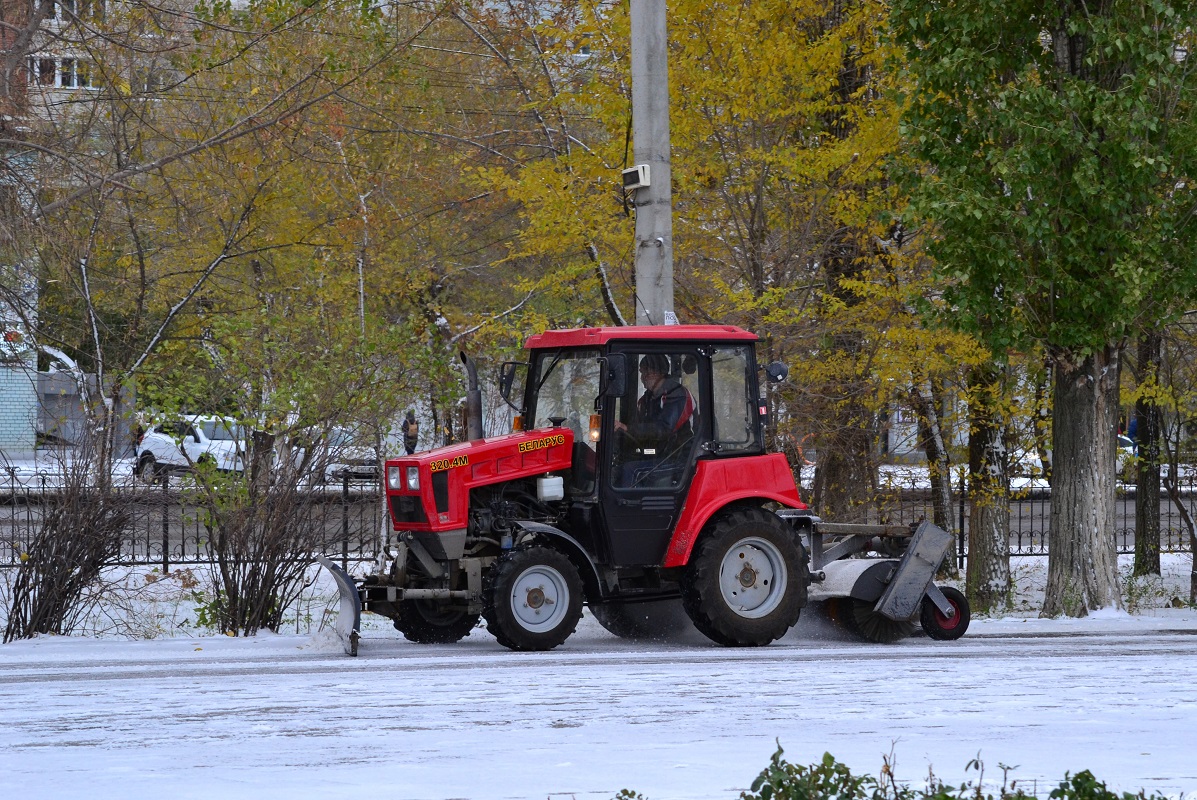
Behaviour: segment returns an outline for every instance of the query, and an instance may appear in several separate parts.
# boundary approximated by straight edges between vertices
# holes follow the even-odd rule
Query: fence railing
[[[121,545],[120,562],[125,565],[158,567],[165,573],[175,567],[209,563],[211,553],[202,509],[187,501],[187,493],[168,481],[150,486],[131,485],[116,489],[130,518]],[[339,486],[314,487],[296,508],[297,522],[313,533],[318,549],[347,568],[352,563],[376,560],[384,521],[381,492],[373,485],[345,481]],[[0,483],[0,566],[17,564],[34,537],[59,490],[51,486],[16,482]],[[1012,555],[1047,554],[1051,502],[1050,493],[1038,492],[1015,497],[1010,504],[1010,551]],[[933,517],[931,494],[924,489],[896,488],[881,497],[870,515],[871,520],[893,524],[908,524]],[[1190,552],[1192,544],[1180,512],[1170,499],[1160,500],[1161,552]],[[1116,499],[1114,533],[1118,553],[1134,553],[1136,499],[1133,492],[1122,491]],[[967,533],[968,497],[958,491],[953,498],[953,514],[958,532]],[[1189,514],[1197,516],[1197,479],[1180,494]]]
[[[120,560],[121,565],[157,567],[165,573],[177,567],[210,563],[212,554],[208,541],[211,533],[202,508],[189,501],[187,494],[169,480],[146,486],[131,485],[116,488],[117,501],[129,518],[121,541]],[[300,503],[295,504],[293,524],[305,530],[316,550],[347,567],[352,563],[374,560],[377,556],[382,522],[382,501],[380,488],[346,481],[339,486],[317,486],[305,492]],[[62,490],[36,484],[0,483],[0,566],[19,563]]]
[[[1009,504],[1010,512],[1009,530],[1011,555],[1047,555],[1052,501],[1050,491],[1032,491],[1014,492]],[[882,494],[879,498],[874,511],[876,521],[892,524],[909,524],[933,517],[932,493],[924,489],[897,488]],[[1160,552],[1192,552],[1192,541],[1181,511],[1172,499],[1162,496],[1159,502]],[[1114,536],[1116,551],[1121,554],[1132,554],[1135,550],[1137,500],[1133,488],[1119,487],[1114,506]],[[959,489],[953,493],[953,522],[962,542],[966,542],[970,507],[967,493]],[[1197,479],[1179,491],[1179,502],[1191,519],[1197,518]]]

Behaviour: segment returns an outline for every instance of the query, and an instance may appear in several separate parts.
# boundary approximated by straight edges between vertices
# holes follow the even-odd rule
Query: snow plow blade
[[[339,596],[339,611],[334,626],[334,630],[341,641],[346,654],[356,657],[360,635],[361,603],[357,588],[351,576],[343,569],[324,556],[317,558],[318,563],[332,574],[337,584]]]
[[[952,544],[952,535],[928,521],[924,521],[918,526],[885,591],[875,607],[876,611],[893,620],[904,620],[913,618],[936,573]]]

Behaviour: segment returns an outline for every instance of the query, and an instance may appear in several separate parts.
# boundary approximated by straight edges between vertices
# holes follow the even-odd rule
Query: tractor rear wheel
[[[950,618],[944,616],[929,598],[924,598],[921,605],[920,621],[925,632],[931,639],[942,641],[954,641],[963,636],[969,625],[971,618],[970,606],[965,596],[954,587],[943,586],[940,590],[954,610],[954,615]]]
[[[625,603],[597,604],[590,607],[590,612],[604,629],[617,637],[632,640],[667,640],[679,637],[684,631],[693,630],[680,600],[674,599],[637,603]]]
[[[759,508],[742,508],[719,516],[708,526],[682,579],[683,606],[698,630],[717,643],[727,646],[761,646],[781,637],[795,624],[806,601],[809,578],[806,555],[795,531],[776,515]]]
[[[514,551],[494,564],[489,575],[486,603],[483,613],[488,628],[500,644],[514,651],[542,651],[552,649],[564,642],[575,630],[582,614],[583,586],[576,568],[565,555],[548,547],[534,546]]]
[[[455,643],[469,634],[479,621],[479,614],[470,614],[462,609],[427,600],[407,600],[399,602],[399,616],[392,625],[409,641],[422,644],[438,644]]]

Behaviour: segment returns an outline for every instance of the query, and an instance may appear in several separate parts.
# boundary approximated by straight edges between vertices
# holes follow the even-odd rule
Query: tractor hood
[[[567,470],[570,466],[574,440],[573,431],[567,428],[543,428],[455,444],[416,454],[388,460],[386,464],[385,486],[393,529],[398,530],[446,531],[467,527],[470,489],[480,486]]]

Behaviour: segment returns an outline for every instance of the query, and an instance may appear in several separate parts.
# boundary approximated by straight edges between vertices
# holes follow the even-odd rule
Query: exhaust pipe
[[[476,367],[473,361],[464,351],[459,351],[460,358],[466,370],[468,379],[468,388],[466,396],[466,432],[468,441],[480,440],[484,437],[481,396]]]

